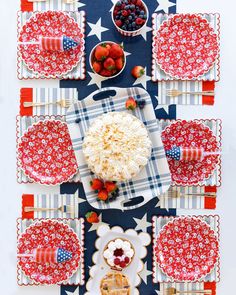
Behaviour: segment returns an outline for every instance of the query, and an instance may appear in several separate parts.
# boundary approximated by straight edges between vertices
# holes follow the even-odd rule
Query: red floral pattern
[[[191,282],[201,280],[212,271],[219,257],[219,242],[214,232],[209,225],[204,222],[200,219],[195,217],[179,217],[169,222],[163,227],[158,236],[154,250],[157,263],[159,268],[167,275],[174,280],[178,281]]]
[[[75,40],[79,41],[80,45],[72,50],[62,52],[50,51],[45,51],[41,50],[39,45],[35,44],[23,45],[19,45],[19,51],[27,67],[35,73],[48,78],[59,78],[72,70],[79,62],[83,54],[84,48],[84,36],[80,28],[73,18],[64,12],[56,11],[49,11],[45,12],[38,12],[33,15],[23,27],[19,35],[19,42],[31,42],[39,41],[39,36],[56,37],[60,37],[65,35]]]
[[[168,18],[168,20],[163,22],[156,34],[154,38],[154,58],[164,72],[177,79],[195,79],[208,72],[215,62],[219,52],[219,44],[217,35],[207,20],[196,14],[179,14]]]
[[[37,123],[28,128],[27,132],[22,137],[19,143],[18,150],[19,164],[26,175],[32,180],[39,183],[49,185],[55,185],[60,184],[69,180],[77,173],[78,167],[67,125],[65,122],[54,120],[44,120]]]
[[[166,127],[162,134],[162,139],[164,146],[165,150],[168,150],[175,146],[186,147],[194,147],[203,148],[205,152],[212,152],[219,151],[220,145],[217,141],[216,137],[208,127],[201,123],[197,121],[191,121],[179,120]],[[219,161],[219,155],[209,155],[204,157],[203,161],[177,161],[173,159],[168,158],[168,162],[169,166],[171,172],[172,180],[176,185],[196,185],[201,184],[204,180],[209,178],[213,173]]]
[[[59,284],[69,279],[77,270],[81,259],[82,249],[77,235],[67,224],[53,220],[43,220],[30,225],[20,237],[18,241],[18,253],[23,254],[32,253],[35,248],[58,247],[70,251],[72,254],[72,259],[62,263],[55,264],[43,263],[43,264],[35,262],[32,257],[25,258],[21,257],[19,259],[19,265],[25,274],[36,283],[43,284]]]

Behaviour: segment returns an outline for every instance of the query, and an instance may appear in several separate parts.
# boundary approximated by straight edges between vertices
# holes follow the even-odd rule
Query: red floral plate
[[[215,233],[208,224],[199,218],[187,216],[185,217],[178,217],[167,223],[161,230],[156,240],[156,243],[154,247],[154,252],[158,266],[167,276],[176,281],[189,282],[197,281],[201,280],[212,271],[219,257],[219,243]]]
[[[198,78],[208,72],[214,64],[219,54],[219,46],[218,37],[213,28],[212,28],[207,20],[196,14],[179,14],[170,17],[162,23],[154,38],[154,58],[162,70],[167,74],[177,79],[187,79],[189,80]]]
[[[44,51],[40,50],[40,46],[36,44],[22,45],[18,45],[19,52],[24,62],[29,69],[35,73],[47,78],[58,78],[73,70],[73,68],[77,66],[83,55],[84,51],[84,36],[81,29],[74,19],[66,13],[59,11],[48,11],[44,12],[36,12],[27,22],[22,28],[19,34],[19,41],[22,42],[38,41],[40,36],[56,37],[56,36],[60,37],[64,35],[72,38],[80,43],[79,46],[72,50],[61,52]]]
[[[19,254],[25,254],[32,253],[33,249],[41,247],[41,248],[50,247],[59,247],[69,251],[72,253],[72,259],[65,262],[56,264],[42,263],[42,264],[35,262],[32,257],[20,257],[18,261],[19,265],[26,276],[33,280],[34,283],[39,284],[59,284],[69,279],[78,269],[82,254],[82,248],[78,237],[72,228],[62,222],[54,220],[46,220],[42,221],[38,221],[27,228],[24,233],[22,233],[18,240],[17,250]]]
[[[63,183],[71,179],[77,172],[78,168],[72,144],[67,125],[66,123],[58,120],[44,120],[30,126],[24,135],[20,139],[18,147],[18,153],[19,165],[24,172],[32,181],[46,185],[55,185]]]
[[[162,133],[162,139],[164,146],[165,150],[168,150],[175,146],[186,147],[199,147],[203,148],[205,152],[214,152],[219,151],[220,145],[216,137],[211,130],[207,126],[200,122],[196,120],[192,121],[181,120],[177,120],[165,128]],[[201,185],[203,181],[209,178],[213,173],[219,161],[219,155],[209,155],[204,157],[203,161],[177,161],[173,159],[168,158],[168,162],[170,170],[173,183],[177,185]]]

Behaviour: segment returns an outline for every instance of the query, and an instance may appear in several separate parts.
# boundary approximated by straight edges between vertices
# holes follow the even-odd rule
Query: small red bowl
[[[123,54],[123,65],[122,69],[119,70],[115,72],[114,72],[113,76],[111,73],[111,76],[102,75],[101,72],[96,72],[94,69],[93,65],[96,60],[103,68],[103,66],[104,62],[106,59],[103,61],[98,61],[95,56],[95,51],[98,46],[106,44],[106,45],[110,45],[110,46],[117,43],[110,41],[104,41],[99,43],[92,49],[92,50],[90,54],[89,60],[91,69],[92,69],[94,73],[103,78],[106,77],[108,79],[114,78],[121,74],[123,71],[126,65],[126,57],[124,53]],[[103,69],[105,70],[104,67]],[[116,60],[115,58],[114,60]]]

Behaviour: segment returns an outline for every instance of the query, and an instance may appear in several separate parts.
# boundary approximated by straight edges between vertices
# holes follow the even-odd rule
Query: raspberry
[[[126,256],[124,260],[127,265],[130,261],[131,260],[127,257]]]
[[[126,267],[126,265],[125,261],[121,261],[123,262],[120,262],[120,267],[122,268]]]
[[[120,265],[120,259],[119,258],[115,258],[114,261],[115,266],[116,265]]]

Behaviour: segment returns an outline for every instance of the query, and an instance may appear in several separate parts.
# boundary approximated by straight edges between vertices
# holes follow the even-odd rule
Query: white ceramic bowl
[[[117,44],[116,42],[108,41],[103,41],[95,45],[91,51],[89,58],[89,60],[90,66],[94,73],[103,78],[105,78],[109,79],[114,78],[121,74],[123,71],[126,65],[126,57],[124,53],[124,64],[122,69],[115,75],[108,77],[103,76],[98,73],[95,72],[92,65],[92,58],[94,55],[94,54],[96,47],[100,45],[105,43],[110,44]]]
[[[112,20],[114,25],[119,32],[123,35],[128,37],[132,37],[138,35],[143,28],[145,25],[146,27],[149,17],[149,12],[147,7],[145,3],[142,1],[144,8],[145,11],[147,15],[147,18],[143,26],[139,29],[135,31],[126,31],[117,26],[114,19],[114,11],[116,4],[116,2],[114,5],[112,9]]]

